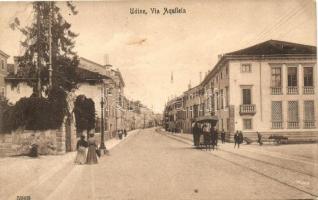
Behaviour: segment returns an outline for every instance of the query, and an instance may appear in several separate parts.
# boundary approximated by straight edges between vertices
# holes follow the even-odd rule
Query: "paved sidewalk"
[[[60,177],[64,177],[71,176],[81,170],[80,167],[75,167],[80,165],[74,165],[74,160],[77,152],[70,152],[63,155],[59,155],[41,156],[38,158],[31,158],[26,156],[12,157],[0,158],[0,199],[17,199],[17,196],[22,195],[28,195],[39,186],[45,184],[53,187],[55,186],[54,181],[58,186],[62,180],[60,180]],[[120,140],[116,138],[105,141],[106,148],[110,150],[122,142],[137,134],[138,134],[139,130],[129,131],[127,136]],[[48,191],[53,188],[47,188]],[[47,191],[43,191],[44,194]],[[38,199],[42,199],[40,196]],[[47,184],[48,182],[51,184]],[[99,158],[102,159],[103,157]],[[111,150],[110,153],[111,156]]]

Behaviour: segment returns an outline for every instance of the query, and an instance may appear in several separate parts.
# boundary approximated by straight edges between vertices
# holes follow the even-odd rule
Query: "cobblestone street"
[[[261,147],[254,145],[242,145],[240,149],[233,149],[233,144],[221,144],[217,151],[194,150],[191,145],[191,135],[179,134],[175,135],[165,132],[157,132],[153,129],[147,129],[130,134],[128,138],[119,143],[106,144],[110,150],[110,155],[101,158],[98,165],[73,165],[75,154],[69,153],[63,156],[48,156],[37,159],[29,159],[24,157],[8,158],[0,160],[7,165],[1,165],[2,172],[0,179],[3,184],[0,193],[1,199],[16,199],[16,196],[30,196],[32,200],[41,199],[125,199],[268,199],[295,199],[314,198],[318,196],[317,167],[313,159],[317,159],[317,155],[312,154],[317,150],[317,145],[265,145]],[[286,149],[293,149],[297,147],[300,151],[291,150],[286,153]],[[306,157],[300,153],[306,153]]]

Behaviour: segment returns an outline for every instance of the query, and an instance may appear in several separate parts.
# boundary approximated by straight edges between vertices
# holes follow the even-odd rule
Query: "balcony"
[[[304,120],[304,129],[310,129],[315,128],[315,121],[313,120],[308,121],[310,120]]]
[[[272,95],[281,95],[282,93],[282,88],[280,87],[271,87]]]
[[[314,87],[312,86],[304,86],[303,89],[303,94],[314,94]]]
[[[277,122],[272,122],[272,129],[282,129],[283,127],[283,122],[281,121],[275,121]]]
[[[256,106],[253,104],[242,104],[244,105],[240,105],[240,115],[254,115],[256,112]]]
[[[287,89],[287,94],[292,95],[297,95],[298,93],[298,86],[288,86]]]
[[[299,127],[299,122],[287,122],[287,128],[290,129],[298,129]]]

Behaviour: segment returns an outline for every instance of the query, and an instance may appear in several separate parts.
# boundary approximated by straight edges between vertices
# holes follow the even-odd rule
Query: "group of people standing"
[[[203,124],[195,123],[193,127],[193,132],[192,130],[193,135],[194,145],[195,147],[199,147],[201,145],[205,145],[206,149],[211,148],[212,145],[212,150],[217,149],[218,143],[219,135],[221,135],[221,142],[224,143],[225,143],[225,135],[224,128],[221,133],[214,126],[210,126],[207,124],[201,123]],[[200,138],[204,139],[200,142]],[[200,136],[203,135],[203,137]]]
[[[80,138],[77,143],[77,154],[75,159],[75,163],[78,164],[96,164],[98,163],[97,159],[98,151],[98,147],[96,143],[96,141],[94,137],[94,133],[90,133],[88,138],[86,142],[85,137],[83,134]]]

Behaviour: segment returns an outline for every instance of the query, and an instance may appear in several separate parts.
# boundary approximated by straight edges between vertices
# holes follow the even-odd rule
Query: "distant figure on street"
[[[93,133],[90,133],[88,141],[88,150],[86,163],[89,164],[96,164],[98,163],[97,158],[97,145],[95,140],[94,135]]]
[[[217,128],[215,131],[215,147],[217,150],[218,145],[219,131]]]
[[[125,128],[124,130],[124,137],[128,136],[127,135],[127,132]]]
[[[194,146],[197,147],[200,145],[200,129],[198,125],[198,123],[195,123],[192,129],[193,137]]]
[[[215,127],[211,127],[210,133],[211,137],[211,141],[213,151],[215,148],[216,140],[215,142],[216,138],[216,132]]]
[[[238,149],[240,144],[239,137],[239,133],[237,130],[236,133],[234,135],[234,144],[235,142],[234,149],[236,146],[237,144]]]
[[[225,142],[225,132],[223,128],[221,134],[221,139],[223,145]]]
[[[242,131],[239,131],[239,143],[242,144],[243,142],[243,135]]]
[[[262,140],[262,136],[257,130],[258,142],[261,147],[263,144]]]
[[[86,148],[88,147],[88,143],[85,141],[85,137],[86,136],[82,135],[81,136],[77,143],[77,154],[75,159],[75,163],[80,164],[85,164],[86,160]]]

